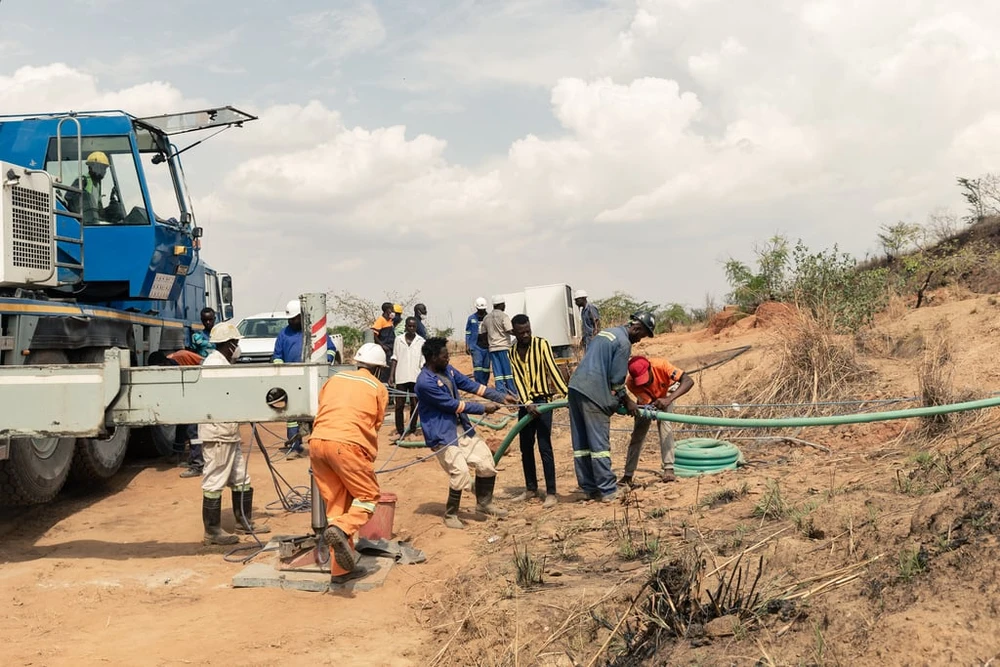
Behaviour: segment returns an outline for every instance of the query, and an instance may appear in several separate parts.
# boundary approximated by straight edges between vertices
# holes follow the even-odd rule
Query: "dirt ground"
[[[99,492],[65,491],[55,503],[25,510],[0,510],[0,631],[5,665],[114,664],[560,665],[591,664],[985,664],[1000,653],[996,544],[1000,523],[994,495],[1000,488],[1000,459],[991,453],[1000,422],[988,413],[953,424],[940,438],[918,437],[916,420],[794,431],[798,442],[738,440],[748,465],[737,471],[664,485],[656,483],[657,451],[649,436],[638,479],[648,485],[627,496],[628,506],[573,502],[574,480],[565,411],[555,413],[560,505],[549,511],[508,499],[524,486],[517,446],[502,461],[497,493],[512,515],[505,521],[467,519],[467,531],[447,531],[439,520],[447,493],[445,476],[434,460],[381,476],[383,489],[398,494],[395,531],[428,554],[425,564],[393,567],[384,588],[349,595],[232,588],[230,582],[243,566],[223,560],[224,549],[202,547],[199,481],[178,478],[178,467],[131,458],[110,489]],[[874,373],[862,389],[865,398],[913,397],[919,390],[915,368],[930,340],[946,335],[956,385],[983,394],[1000,390],[1000,364],[994,351],[1000,308],[990,296],[883,314],[875,333],[852,342]],[[708,571],[732,572],[734,562],[755,568],[763,555],[761,586],[778,603],[771,611],[725,620],[727,627],[663,642],[651,656],[628,655],[642,626],[642,586],[662,565],[699,557]],[[753,348],[734,360],[699,373],[695,390],[678,404],[729,403],[727,391],[771,366],[780,325],[758,325],[752,315],[722,330],[668,334],[638,345],[636,351],[668,357],[691,368],[713,362],[740,345]],[[259,509],[274,533],[308,533],[309,515],[262,510],[277,497],[257,451],[249,458]],[[542,584],[518,586],[513,554],[526,551],[541,564]],[[631,421],[615,417],[612,445],[618,471]],[[406,463],[425,452],[389,448],[384,432],[379,462]],[[278,462],[278,469],[294,484],[307,484],[308,462]],[[644,554],[624,553],[622,530],[641,533]],[[779,515],[758,511],[777,489],[787,510]],[[745,417],[747,409],[719,408],[712,413]],[[504,431],[480,430],[496,446]],[[471,509],[475,501],[467,493],[462,508]],[[232,527],[226,496],[224,520]]]

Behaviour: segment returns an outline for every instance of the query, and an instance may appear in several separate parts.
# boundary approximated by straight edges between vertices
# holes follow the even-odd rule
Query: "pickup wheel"
[[[48,502],[58,494],[69,474],[75,447],[76,438],[10,438],[9,459],[0,462],[0,505],[27,505]],[[26,360],[26,364],[68,364],[67,356],[62,351],[39,351],[31,354]]]
[[[117,473],[123,463],[130,435],[130,428],[126,426],[118,426],[105,438],[78,438],[70,474],[74,480],[86,486],[100,485],[107,481]],[[79,363],[94,363],[103,361],[105,350],[93,348],[82,351],[75,360]]]

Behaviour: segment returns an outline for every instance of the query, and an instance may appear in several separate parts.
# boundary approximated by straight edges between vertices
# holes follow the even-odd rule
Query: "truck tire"
[[[177,425],[155,425],[132,430],[132,440],[140,455],[152,457],[165,457],[174,454],[174,444]]]
[[[119,426],[106,438],[78,438],[71,469],[71,478],[85,486],[93,486],[103,484],[116,474],[123,463],[129,440],[130,428],[126,426]],[[92,348],[80,351],[75,357],[75,363],[94,363],[104,361],[105,349]]]
[[[69,474],[75,447],[76,438],[10,438],[9,459],[0,462],[0,505],[26,505],[44,503],[53,499],[61,489]],[[58,351],[39,351],[31,354],[25,361],[29,364],[67,364],[68,360],[64,352]]]

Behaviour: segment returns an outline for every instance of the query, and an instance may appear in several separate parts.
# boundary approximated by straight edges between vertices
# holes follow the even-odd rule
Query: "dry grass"
[[[787,416],[788,408],[779,404],[816,404],[825,402],[853,399],[865,393],[866,385],[875,372],[860,359],[852,337],[833,333],[833,327],[823,318],[817,318],[806,312],[797,312],[784,326],[774,331],[771,364],[747,369],[740,383],[713,396],[713,402],[720,404],[739,403],[748,411],[740,416],[762,418]],[[803,416],[833,413],[829,406],[813,405],[796,410],[796,415]],[[762,435],[758,429],[752,435]]]

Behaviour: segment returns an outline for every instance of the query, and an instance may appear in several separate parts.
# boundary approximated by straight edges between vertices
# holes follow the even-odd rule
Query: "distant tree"
[[[346,360],[351,357],[362,344],[364,334],[363,330],[347,325],[338,325],[327,329],[330,334],[339,334],[343,339],[343,343],[342,358]]]
[[[957,177],[957,183],[968,206],[969,215],[965,218],[968,223],[973,224],[978,223],[988,216],[1000,215],[1000,175],[992,173],[987,173],[975,178]]]
[[[418,290],[403,297],[396,291],[386,293],[384,298],[378,301],[370,299],[345,291],[328,293],[328,309],[349,326],[365,331],[371,326],[381,313],[381,303],[385,301],[402,304],[405,313],[409,311],[419,295]]]
[[[882,225],[877,237],[889,261],[893,261],[904,253],[916,247],[918,241],[924,230],[920,225],[901,221],[891,225],[886,224]]]
[[[733,258],[725,262],[725,271],[732,290],[728,299],[746,313],[753,313],[760,304],[766,301],[780,300],[785,287],[785,276],[789,260],[789,243],[785,236],[776,234],[763,244],[755,245],[754,250],[756,257],[756,272],[748,265]]]
[[[692,323],[693,319],[691,315],[683,305],[676,303],[672,303],[664,306],[656,312],[657,332],[672,332],[677,325],[687,325]]]
[[[598,308],[602,325],[618,326],[626,323],[632,314],[639,311],[649,311],[655,313],[661,309],[657,304],[647,301],[639,301],[631,295],[621,291],[616,291],[609,297],[594,300],[593,304]]]
[[[431,333],[432,337],[439,337],[444,338],[450,340],[454,333],[454,327],[449,327],[447,328],[432,328]]]

